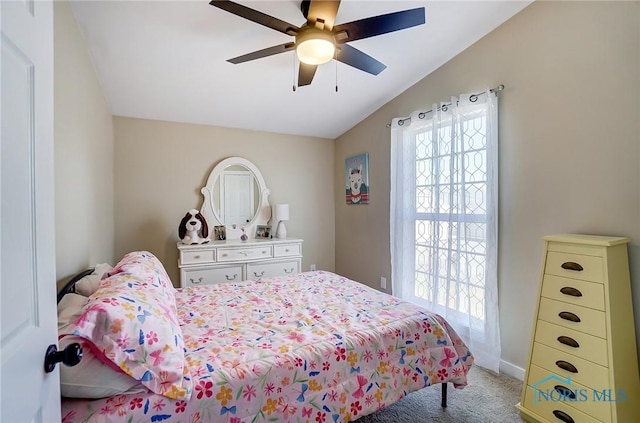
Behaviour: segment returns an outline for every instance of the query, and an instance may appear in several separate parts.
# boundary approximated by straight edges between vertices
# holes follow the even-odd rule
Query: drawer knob
[[[558,316],[563,319],[566,320],[578,323],[579,322],[581,322],[581,320],[576,314],[569,312],[564,311],[559,313]]]
[[[285,252],[289,252],[290,250],[289,249],[285,249]]]
[[[575,271],[580,271],[584,270],[582,266],[580,264],[573,262],[566,262],[561,265],[561,266],[563,269]]]
[[[226,279],[230,281],[235,280],[237,278],[237,274],[234,274],[231,278],[229,275],[225,275]]]
[[[558,366],[558,367],[566,371],[573,373],[578,373],[578,370],[575,366],[568,362],[563,360],[559,360],[554,363]]]
[[[580,347],[579,343],[572,338],[565,336],[560,336],[557,338],[558,342],[559,342],[563,344],[574,348],[578,348]]]
[[[562,411],[558,410],[553,410],[553,413],[555,417],[562,421],[566,423],[575,423],[575,420],[568,414]]]
[[[194,259],[199,259],[200,257],[200,255],[196,255],[195,254]]]
[[[572,399],[576,399],[576,396],[574,392],[570,389],[564,386],[560,385],[556,385],[555,387],[554,385],[554,389],[564,397],[566,397]]]
[[[222,257],[226,257],[229,255],[227,253],[223,253],[222,256]]]
[[[578,289],[571,287],[564,287],[560,289],[560,292],[563,294],[575,297],[581,297],[582,295],[581,291],[578,290]]]
[[[294,268],[289,269],[291,270],[284,269],[283,268],[284,272],[288,274],[293,273],[294,269]]]
[[[203,279],[201,276],[198,280],[195,280],[192,278],[189,279],[192,284],[198,284],[202,283]]]

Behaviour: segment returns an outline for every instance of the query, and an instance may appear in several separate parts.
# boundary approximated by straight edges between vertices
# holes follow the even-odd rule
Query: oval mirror
[[[271,210],[268,200],[269,191],[259,170],[252,162],[240,157],[230,157],[217,164],[211,172],[205,186],[201,189],[204,199],[201,210],[212,232],[214,226],[224,225],[227,239],[236,239],[240,237],[243,228],[249,237],[254,238],[256,225],[266,225],[271,215]]]
[[[223,169],[214,182],[213,203],[215,212],[225,226],[234,227],[244,226],[250,223],[254,218],[260,203],[260,192],[258,183],[252,171],[241,165],[231,165]]]

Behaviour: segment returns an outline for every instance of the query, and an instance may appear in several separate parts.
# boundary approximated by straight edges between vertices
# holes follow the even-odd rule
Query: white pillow
[[[58,304],[58,329],[60,330],[78,318],[89,299],[85,296],[73,293],[66,293]]]
[[[139,382],[123,372],[114,369],[100,360],[91,350],[86,340],[80,337],[68,335],[59,340],[59,350],[63,349],[68,345],[75,342],[80,343],[83,349],[83,356],[80,362],[75,366],[69,367],[64,364],[60,366],[61,395],[70,398],[84,398],[95,399],[108,397],[121,394],[130,394],[146,392],[147,388]]]
[[[75,290],[77,293],[87,297],[91,296],[99,287],[102,276],[109,271],[112,270],[112,266],[106,263],[96,264],[93,273],[82,278],[75,284]]]

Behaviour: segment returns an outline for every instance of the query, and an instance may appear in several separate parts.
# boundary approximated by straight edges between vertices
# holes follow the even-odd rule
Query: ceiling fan
[[[231,63],[236,64],[295,50],[300,62],[298,77],[298,86],[308,85],[312,82],[318,65],[322,64],[334,59],[371,74],[377,75],[386,68],[384,64],[347,43],[353,41],[405,29],[425,23],[424,7],[412,9],[376,16],[337,25],[334,25],[340,1],[305,0],[301,2],[301,11],[307,22],[300,27],[231,1],[225,0],[212,0],[210,4],[231,13],[275,30],[295,37],[295,41],[274,46],[226,60]]]

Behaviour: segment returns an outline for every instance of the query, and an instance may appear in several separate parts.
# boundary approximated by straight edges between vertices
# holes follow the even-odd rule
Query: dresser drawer
[[[223,262],[242,261],[263,259],[272,257],[272,245],[266,245],[264,246],[259,246],[240,248],[230,248],[218,249],[217,260],[219,262]]]
[[[180,258],[181,264],[189,264],[210,263],[215,262],[215,251],[212,249],[208,250],[194,250],[181,251]]]
[[[300,256],[302,252],[302,248],[301,244],[287,244],[283,245],[274,245],[274,256],[277,257]]]
[[[578,383],[571,379],[564,378],[557,374],[550,372],[535,365],[531,365],[527,378],[527,384],[535,389],[540,391],[537,400],[544,401],[552,395],[553,400],[560,401],[602,422],[611,423],[611,407],[610,402],[601,400],[594,396],[594,390]],[[556,392],[556,387],[561,390]],[[533,401],[537,404],[538,401]]]
[[[258,263],[249,263],[247,266],[247,279],[253,279],[270,277],[275,276],[281,276],[289,274],[296,274],[300,272],[300,260],[291,260],[289,261]]]
[[[605,389],[609,388],[609,383],[608,368],[581,358],[547,346],[538,342],[534,342],[531,364],[534,364],[550,372],[560,375],[564,378],[569,377],[574,381],[593,389],[601,391]]]
[[[602,258],[601,257],[549,251],[547,255],[544,273],[564,277],[602,283],[604,282],[604,274]]]
[[[547,274],[543,276],[542,292],[541,296],[581,306],[604,311],[604,306],[605,302],[604,295],[604,285],[597,283],[574,279],[566,278]]]
[[[563,402],[540,399],[540,394],[535,391],[531,386],[526,386],[524,405],[525,409],[530,410],[538,416],[542,418],[544,422],[563,423],[568,423],[572,422],[577,423],[599,423],[599,421],[572,407]]]
[[[181,268],[182,275],[181,279],[184,287],[230,282],[238,282],[243,280],[243,265],[238,265],[236,266],[227,266],[200,268],[196,267],[192,268]]]
[[[559,350],[588,360],[606,367],[608,365],[606,340],[590,335],[540,320],[539,320],[536,327],[535,336],[535,341]]]
[[[605,316],[604,312],[559,301],[541,297],[540,299],[538,319],[589,334],[597,336],[601,338],[606,338]]]

